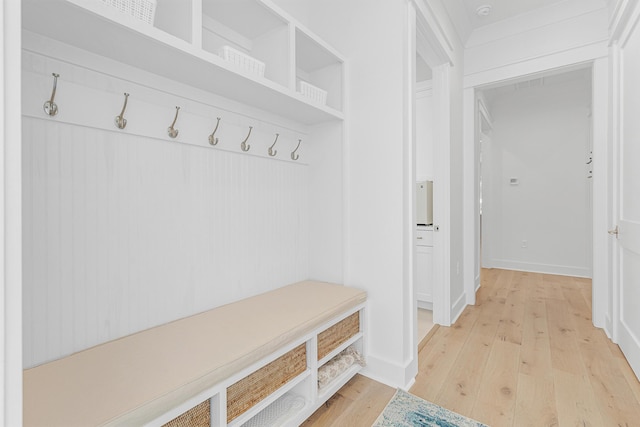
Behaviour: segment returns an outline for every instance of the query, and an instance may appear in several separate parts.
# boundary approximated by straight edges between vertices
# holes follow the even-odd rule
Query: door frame
[[[611,184],[610,221],[609,228],[613,229],[622,222],[621,196],[621,189],[623,184],[621,178],[622,158],[621,160],[623,137],[622,131],[623,121],[623,93],[624,77],[622,73],[623,59],[622,51],[634,31],[640,31],[640,3],[628,1],[619,1],[615,10],[611,26],[610,50],[611,54],[611,129],[610,134],[611,140],[610,155],[611,163],[610,174]],[[636,338],[628,331],[623,323],[621,303],[622,294],[621,285],[622,276],[621,267],[621,246],[616,239],[617,235],[609,238],[611,270],[610,278],[612,286],[611,292],[610,311],[611,318],[607,319],[610,323],[611,332],[610,336],[614,342],[619,343],[622,350],[629,347],[640,348]],[[630,354],[624,353],[636,375],[640,378],[640,356],[636,353]],[[620,230],[625,233],[624,227]]]
[[[21,139],[21,1],[3,1],[0,7],[0,20],[3,24],[3,29],[0,33],[0,93],[0,130],[4,143],[0,153],[0,202],[2,209],[0,216],[0,233],[3,237],[3,243],[0,247],[0,275],[2,283],[0,294],[0,332],[3,336],[0,344],[2,359],[0,366],[0,375],[3,381],[0,400],[0,420],[6,425],[22,425],[22,231],[21,218],[22,214]]]
[[[434,231],[434,248],[433,318],[435,323],[447,326],[451,325],[451,311],[449,279],[450,215],[449,167],[450,161],[450,69],[453,62],[453,48],[438,22],[438,18],[425,1],[412,0],[408,3],[407,60],[407,80],[405,96],[407,113],[405,127],[408,141],[405,158],[405,198],[404,221],[405,272],[410,291],[404,301],[406,313],[412,313],[406,317],[405,334],[409,334],[408,340],[413,366],[408,370],[407,383],[411,382],[417,373],[418,353],[416,271],[416,245],[415,184],[416,177],[415,164],[415,145],[416,63],[415,58],[418,53],[432,70],[433,75],[432,96],[434,108],[434,141],[439,141],[434,146],[434,224],[439,224],[440,232]]]
[[[592,67],[593,72],[592,87],[592,108],[593,116],[592,125],[594,154],[593,159],[594,174],[593,181],[593,219],[592,223],[593,237],[593,321],[595,326],[603,328],[610,335],[606,322],[607,307],[610,300],[608,280],[611,274],[610,251],[606,241],[608,227],[610,223],[610,214],[607,210],[610,192],[610,164],[608,155],[609,141],[608,124],[609,50],[606,42],[602,42],[585,49],[578,49],[501,67],[465,77],[463,93],[464,135],[463,155],[464,167],[463,188],[463,210],[471,213],[464,216],[463,245],[466,249],[464,263],[464,286],[468,305],[475,303],[475,251],[479,250],[480,243],[476,236],[475,201],[478,196],[476,190],[475,176],[478,165],[476,127],[477,114],[476,107],[476,90],[528,76],[533,77],[553,71]]]

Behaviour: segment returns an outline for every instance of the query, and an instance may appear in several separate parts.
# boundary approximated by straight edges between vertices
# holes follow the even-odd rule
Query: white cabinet
[[[432,309],[432,305],[433,299],[432,295],[433,281],[433,230],[429,229],[418,229],[416,236],[416,286],[418,305],[421,308]]]

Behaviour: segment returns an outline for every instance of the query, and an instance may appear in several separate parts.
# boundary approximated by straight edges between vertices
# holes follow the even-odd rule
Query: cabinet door
[[[417,250],[416,263],[417,273],[416,277],[417,283],[416,288],[418,301],[432,303],[432,293],[433,271],[432,265],[433,261],[433,246],[416,246]]]

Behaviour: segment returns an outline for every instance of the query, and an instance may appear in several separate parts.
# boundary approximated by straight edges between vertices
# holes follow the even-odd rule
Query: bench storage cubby
[[[294,349],[227,388],[227,422],[230,422],[253,407],[257,403],[273,393],[288,382],[306,371],[307,367],[306,344],[302,344]]]
[[[24,371],[24,426],[48,426],[131,425],[176,427],[273,425],[298,426],[362,368],[356,363],[320,391],[317,385],[319,368],[349,346],[364,354],[363,327],[366,293],[357,289],[322,282],[306,281],[284,287],[196,315],[99,345],[64,358]]]

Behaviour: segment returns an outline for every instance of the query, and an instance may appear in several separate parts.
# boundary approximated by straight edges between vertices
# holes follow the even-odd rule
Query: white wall
[[[416,110],[415,114],[416,118],[416,181],[434,180],[434,156],[433,119],[433,95],[431,85],[418,84],[418,88],[416,95]]]
[[[466,44],[465,55],[465,76],[478,75],[504,66],[517,64],[555,54],[560,54],[569,50],[587,50],[590,46],[605,42],[608,37],[608,14],[607,5],[601,0],[567,0],[516,17],[479,28],[473,31]]]
[[[587,178],[589,167],[585,164],[589,157],[589,131],[590,80],[587,73],[579,80],[558,82],[501,93],[491,104],[493,127],[490,142],[483,145],[483,157],[487,163],[483,168],[484,193],[483,198],[483,266],[589,277],[591,273],[591,180]],[[510,184],[510,178],[518,178],[519,184],[515,186]]]
[[[403,320],[403,303],[407,286],[403,278],[403,150],[406,143],[403,128],[404,76],[406,59],[403,51],[406,27],[406,4],[398,1],[379,3],[374,8],[365,0],[350,1],[331,0],[310,4],[310,27],[348,58],[347,88],[347,137],[345,149],[346,233],[345,284],[366,289],[368,293],[368,371],[370,375],[389,383],[404,385],[404,368],[410,356],[405,353],[405,338]]]
[[[410,200],[413,184],[407,178],[407,162],[413,160],[407,153],[412,151],[407,117],[411,83],[408,67],[415,53],[408,50],[409,17],[406,3],[401,1],[376,3],[376,8],[364,0],[349,2],[332,0],[321,2],[308,2],[311,29],[337,47],[348,59],[345,162],[345,284],[366,289],[369,296],[368,366],[366,374],[392,385],[404,386],[413,375],[415,349],[411,347],[411,316],[406,307],[414,306],[409,259],[412,255],[412,225],[405,220],[412,207]],[[446,168],[447,180],[454,181],[453,193],[449,193],[448,184],[441,187],[445,204],[442,235],[453,234],[453,240],[442,248],[447,257],[439,260],[447,269],[445,281],[447,288],[446,304],[456,306],[447,310],[459,314],[464,306],[462,278],[456,267],[462,262],[461,221],[462,194],[461,189],[462,162],[460,157],[462,142],[461,124],[462,50],[442,5],[436,0],[429,3],[441,22],[455,55],[453,67],[446,66],[440,72],[440,81],[452,89],[453,99],[444,104],[452,118],[442,134],[454,142],[444,147],[446,158],[454,157],[452,170]],[[449,268],[449,258],[455,260],[452,273]]]
[[[329,163],[341,164],[341,124],[324,124],[315,131],[260,111],[35,36],[29,36],[23,55],[24,300],[24,367],[30,367],[112,339],[307,278],[340,281],[342,273],[342,212],[341,174],[325,167],[320,154],[332,157]],[[53,71],[61,74],[56,97],[60,112],[54,119],[42,113],[42,101],[50,95]],[[116,130],[112,120],[121,110],[124,90],[132,94],[125,115],[129,123],[125,131]],[[312,190],[331,190],[322,198],[328,209],[310,211]],[[214,128],[216,115],[222,117],[218,146],[211,148],[206,137]],[[175,105],[182,106],[176,126],[181,132],[173,141],[165,133],[175,114]],[[265,152],[279,131],[278,159],[270,159]],[[253,124],[250,153],[240,153],[239,145]],[[300,137],[303,141],[297,163],[288,158]],[[313,243],[315,257],[323,261],[310,268],[309,252]],[[63,59],[53,59],[36,52],[55,50]],[[310,238],[311,223],[316,229],[314,239],[324,238],[316,245]],[[310,172],[315,156],[319,159],[315,171]],[[110,74],[92,71],[109,70]]]

